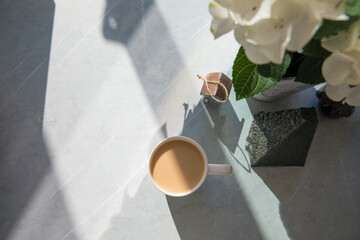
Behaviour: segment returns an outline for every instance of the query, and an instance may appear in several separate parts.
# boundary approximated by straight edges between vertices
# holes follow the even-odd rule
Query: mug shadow
[[[177,198],[166,196],[167,201],[171,214],[179,235],[181,239],[263,239],[261,232],[249,207],[242,191],[234,176],[219,176],[213,175],[207,177],[204,183],[197,191],[190,195],[185,197]],[[226,158],[232,158],[230,153],[236,149],[244,120],[239,121],[234,111],[230,102],[220,105],[210,105],[205,107],[201,100],[193,109],[185,112],[184,126],[181,135],[188,137],[196,141],[204,150],[207,156],[209,163],[219,163],[230,164],[235,162]],[[189,107],[184,104],[186,111]]]

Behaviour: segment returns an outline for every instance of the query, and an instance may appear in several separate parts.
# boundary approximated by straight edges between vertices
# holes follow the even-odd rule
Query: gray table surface
[[[219,71],[231,75],[231,66],[239,46],[231,33],[215,40],[209,30],[211,18],[207,9],[209,1],[97,0],[90,1],[84,0],[1,0],[0,6],[0,239],[12,240],[33,239],[45,240],[60,239],[88,240],[97,239],[348,239],[359,239],[360,231],[360,118],[359,109],[351,118],[331,120],[319,115],[319,124],[304,167],[263,168],[251,169],[244,145],[254,113],[263,110],[267,111],[316,106],[315,88],[311,88],[280,101],[265,103],[252,99],[235,101],[233,91],[228,103],[220,106],[204,105],[199,94],[202,83],[195,75]],[[201,188],[194,194],[183,198],[166,197],[152,185],[147,168],[149,153],[161,139],[177,135],[192,137],[204,148],[210,163],[225,163],[233,165],[233,176],[209,176]]]

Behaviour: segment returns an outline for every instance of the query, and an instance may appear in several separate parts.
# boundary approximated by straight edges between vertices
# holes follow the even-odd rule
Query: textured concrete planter
[[[285,97],[303,90],[308,88],[312,86],[311,84],[306,84],[298,82],[295,82],[295,77],[292,77],[288,78],[284,78],[275,85],[265,91],[255,95],[253,97],[258,100],[263,101],[272,101]]]

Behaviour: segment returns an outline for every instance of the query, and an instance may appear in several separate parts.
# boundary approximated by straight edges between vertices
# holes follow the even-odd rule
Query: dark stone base
[[[324,90],[325,89],[321,89],[317,91],[316,96],[318,97],[319,101],[319,103],[318,101],[320,111],[325,115],[330,118],[336,118],[347,117],[351,116],[354,112],[355,111],[355,107],[347,104],[343,104],[342,102],[336,102],[330,99],[326,94]]]

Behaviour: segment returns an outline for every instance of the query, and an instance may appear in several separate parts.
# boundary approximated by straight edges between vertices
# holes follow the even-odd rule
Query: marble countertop
[[[245,142],[254,112],[317,106],[314,87],[279,101],[271,102],[260,102],[254,99],[236,101],[232,91],[228,103],[220,105],[204,105],[199,94],[203,82],[195,75],[221,71],[231,77],[231,67],[239,46],[232,33],[215,40],[209,31],[211,18],[207,9],[209,1],[119,0],[70,1],[66,0],[2,0],[0,4],[0,181],[0,239],[12,240],[33,239],[39,240],[66,239],[81,240],[104,239],[318,239],[357,239],[360,233],[358,225],[360,221],[360,116],[359,109],[349,118],[334,120],[328,119],[319,114],[319,124],[304,167],[250,168]],[[166,197],[153,186],[148,174],[148,158],[153,147],[165,137],[181,135],[194,139],[204,148],[210,163],[225,163],[233,165],[233,176],[209,176],[199,190],[190,196],[182,198]]]

